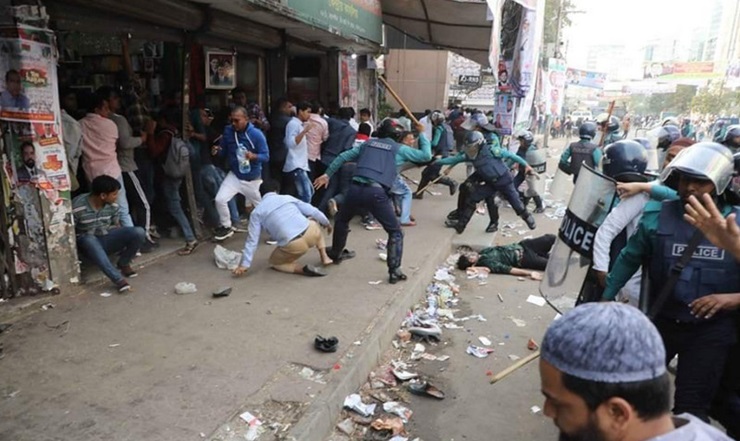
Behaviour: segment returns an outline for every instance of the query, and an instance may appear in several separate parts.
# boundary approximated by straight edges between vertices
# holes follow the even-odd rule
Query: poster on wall
[[[357,60],[348,55],[340,55],[339,62],[339,84],[340,88],[339,95],[341,107],[351,107],[357,111],[358,99]]]
[[[539,45],[535,43],[537,41],[537,25],[536,21],[538,13],[535,9],[525,9],[522,14],[516,45],[512,67],[511,76],[512,93],[518,97],[525,97],[533,84],[536,70]]]
[[[606,73],[595,72],[572,68],[568,67],[566,74],[567,84],[570,85],[599,89],[603,89],[606,81]]]
[[[513,128],[513,121],[515,98],[510,94],[497,94],[496,97],[493,112],[493,126],[503,135],[511,135]]]
[[[220,89],[224,90],[236,88],[236,58],[234,54],[230,52],[211,50],[206,50],[205,57],[205,87],[208,89]]]
[[[545,107],[546,114],[555,118],[561,116],[564,99],[564,90],[566,79],[566,66],[564,60],[550,58],[548,64],[548,70],[543,82],[545,89],[546,109]]]

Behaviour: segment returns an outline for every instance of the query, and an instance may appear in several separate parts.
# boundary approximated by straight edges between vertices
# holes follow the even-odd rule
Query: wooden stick
[[[401,106],[406,112],[415,125],[420,125],[420,122],[416,118],[411,111],[400,97],[394,90],[383,76],[379,74],[378,78],[392,96]]]
[[[490,384],[494,384],[532,361],[540,357],[540,351],[537,351],[519,360],[515,363],[510,366],[497,374],[490,380]]]
[[[451,165],[453,166],[449,166],[442,174],[441,172],[439,176],[429,183],[423,188],[416,191],[415,194],[421,194],[431,186],[435,184],[444,177],[448,176],[451,171],[454,167],[456,165]]]
[[[606,137],[607,133],[606,131],[606,127],[608,126],[610,119],[612,115],[615,104],[614,100],[610,102],[608,109],[608,114],[607,119],[605,125],[602,129],[603,136],[602,137],[600,141],[599,147],[603,147]]]

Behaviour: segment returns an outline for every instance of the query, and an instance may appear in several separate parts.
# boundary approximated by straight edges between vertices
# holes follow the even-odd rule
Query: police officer
[[[730,125],[726,130],[722,138],[719,142],[731,149],[732,153],[736,153],[740,152],[740,125]]]
[[[616,142],[624,137],[620,130],[620,122],[618,117],[606,113],[602,113],[596,117],[596,122],[604,138],[603,142],[599,144],[604,146]]]
[[[397,162],[408,162],[423,163],[431,160],[431,152],[429,148],[419,150],[399,144],[400,138],[405,131],[404,127],[395,119],[385,119],[378,129],[378,138],[371,139],[364,143],[342,153],[330,164],[325,174],[315,180],[314,187],[318,189],[328,185],[330,177],[346,162],[356,162],[356,168],[345,202],[340,208],[335,219],[332,248],[326,250],[329,257],[337,263],[355,256],[354,252],[345,249],[349,228],[349,223],[354,216],[369,211],[388,233],[388,241],[387,245],[388,255],[387,262],[389,274],[389,283],[394,284],[408,278],[401,270],[401,265],[403,246],[403,235],[400,223],[396,216],[391,197],[389,193],[398,175],[396,166]]]
[[[642,295],[649,295],[653,303],[669,279],[677,277],[676,283],[662,307],[657,312],[654,321],[663,338],[666,348],[666,363],[678,354],[678,367],[675,384],[674,413],[689,412],[707,421],[711,402],[716,394],[729,349],[737,340],[734,317],[726,312],[720,312],[710,318],[698,317],[692,314],[691,303],[706,296],[740,292],[740,265],[732,255],[713,245],[704,236],[684,269],[679,269],[676,265],[697,230],[684,219],[684,207],[690,195],[712,194],[724,217],[735,209],[721,198],[733,175],[733,162],[730,150],[716,143],[703,142],[684,149],[661,173],[663,183],[677,190],[681,200],[648,203],[637,230],[621,253],[608,277],[603,299],[610,301],[644,261],[648,263],[642,278],[648,277],[650,287]]]
[[[573,175],[573,181],[576,182],[581,167],[584,162],[593,168],[596,168],[600,162],[602,153],[598,146],[592,141],[596,134],[597,129],[595,124],[591,122],[585,122],[579,128],[579,141],[572,143],[565,149],[560,158],[559,164],[559,168],[566,173]]]
[[[525,160],[538,176],[546,172],[546,158],[543,152],[538,149],[534,142],[534,137],[530,130],[524,130],[517,133],[516,137],[519,142],[517,153],[519,157],[525,158]],[[541,197],[531,185],[528,187],[528,197],[520,193],[524,206],[527,207],[531,199],[533,199],[536,207],[533,213],[540,213],[544,212],[544,205]],[[517,190],[527,176],[524,168],[520,167],[514,181],[514,185]],[[540,179],[545,179],[541,176]]]
[[[452,147],[449,143],[449,139],[444,123],[445,119],[443,114],[438,111],[434,111],[430,116],[433,126],[431,143],[433,154],[435,158],[444,158],[449,156]],[[417,191],[413,196],[416,199],[423,199],[424,193],[419,191],[425,188],[425,187],[440,176],[441,165],[431,164],[422,171],[421,178]],[[458,187],[458,183],[454,180],[446,176],[440,178],[437,182],[441,184],[449,187],[450,195],[454,195]]]
[[[695,140],[696,136],[695,130],[690,118],[684,118],[680,130],[682,137],[690,138]]]
[[[509,168],[504,162],[504,158],[518,158],[527,173],[533,173],[532,168],[521,158],[502,148],[495,149],[488,145],[483,134],[478,131],[471,131],[466,136],[464,151],[455,156],[436,161],[444,165],[454,165],[461,162],[468,162],[473,164],[475,171],[469,179],[476,183],[465,203],[462,211],[458,213],[458,218],[456,223],[447,226],[453,226],[458,234],[462,233],[475,210],[478,203],[491,197],[498,191],[509,202],[515,211],[527,224],[530,229],[536,229],[536,224],[534,218],[526,209],[519,198]]]
[[[681,137],[681,133],[679,129],[675,126],[671,125],[667,125],[660,128],[657,133],[657,148],[664,151],[670,146],[677,140]]]

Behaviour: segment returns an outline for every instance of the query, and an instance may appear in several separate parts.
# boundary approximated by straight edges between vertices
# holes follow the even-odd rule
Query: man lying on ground
[[[550,251],[555,241],[555,235],[547,234],[536,238],[523,240],[517,243],[507,245],[484,248],[480,253],[473,252],[461,254],[456,266],[462,271],[471,268],[475,270],[484,269],[494,273],[528,277],[534,280],[541,280],[541,275],[533,270],[545,271]]]

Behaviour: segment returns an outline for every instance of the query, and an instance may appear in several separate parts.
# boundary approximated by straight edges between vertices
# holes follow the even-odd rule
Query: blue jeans
[[[90,234],[77,237],[77,246],[80,251],[97,265],[110,280],[117,283],[124,279],[119,270],[110,261],[108,254],[121,251],[118,262],[118,266],[128,266],[146,238],[146,234],[142,227],[121,227],[110,230],[107,235],[97,236]]]
[[[195,237],[191,226],[182,208],[180,192],[180,187],[182,183],[182,179],[173,179],[168,177],[164,177],[162,184],[169,214],[172,215],[180,227],[187,242],[191,242],[195,240]]]
[[[302,169],[297,169],[290,172],[289,173],[293,181],[297,191],[298,198],[302,201],[310,204],[314,193],[314,190],[307,171]]]
[[[211,164],[202,166],[200,173],[200,178],[206,200],[203,203],[207,222],[212,226],[219,226],[220,222],[218,212],[216,209],[214,201],[220,187],[225,178],[225,174],[222,170]],[[237,224],[240,219],[236,202],[236,198],[232,198],[228,204],[232,225]]]
[[[404,179],[399,175],[397,178],[391,191],[392,195],[401,197],[401,210],[400,223],[411,223],[412,191]]]
[[[134,225],[132,218],[130,214],[129,206],[124,184],[123,175],[116,178],[120,185],[120,188],[117,197],[116,202],[119,207],[119,216],[121,225],[125,227],[133,227]]]

